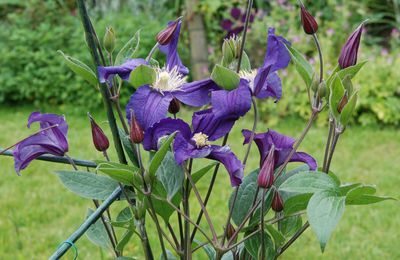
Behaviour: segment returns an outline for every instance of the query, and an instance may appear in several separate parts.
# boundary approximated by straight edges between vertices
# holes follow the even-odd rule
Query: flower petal
[[[317,163],[315,159],[311,156],[308,154],[304,152],[296,152],[292,157],[290,160],[290,162],[303,162],[307,164],[307,165],[311,168],[309,169],[313,171],[317,169]]]
[[[152,89],[147,85],[139,88],[131,97],[129,102],[126,107],[126,115],[129,122],[130,122],[131,110],[133,110],[134,114],[140,125],[145,131],[154,124],[158,122],[162,119],[166,117],[169,105],[173,97],[168,91],[162,94]]]
[[[270,27],[268,31],[268,38],[266,55],[265,55],[263,68],[269,65],[272,65],[271,72],[274,72],[280,69],[286,68],[289,63],[291,58],[289,53],[284,44],[291,44],[281,36],[275,36],[275,28]]]
[[[192,121],[193,133],[203,133],[207,135],[210,141],[214,141],[227,134],[231,129],[235,123],[236,119],[229,117],[216,117],[211,108],[206,110],[198,111],[193,114]]]
[[[49,152],[49,150],[42,146],[38,145],[30,145],[26,146],[22,143],[18,144],[20,145],[17,145],[13,152],[14,160],[14,166],[17,173],[19,174],[19,172],[27,167],[30,163],[32,161],[44,154],[50,153]]]
[[[236,156],[230,149],[228,146],[220,147],[222,146],[210,146],[212,147],[212,151],[211,152],[207,157],[207,158],[221,162],[225,167],[229,174],[232,187],[236,187],[240,185],[242,183],[244,166],[241,162]]]
[[[174,146],[174,154],[176,162],[181,165],[183,162],[191,158],[203,158],[209,155],[211,151],[212,150],[210,146],[206,146],[202,148],[198,148],[192,143],[190,139],[186,139],[183,135],[179,134],[175,137],[173,148]]]
[[[157,124],[156,122],[152,127],[148,128],[145,134],[143,142],[143,146],[145,150],[158,150],[159,139],[163,137],[171,134],[177,131],[187,140],[191,138],[191,131],[189,125],[180,119],[175,119],[168,118],[160,120]]]
[[[183,65],[178,53],[177,47],[178,45],[181,26],[182,21],[179,21],[176,29],[175,30],[174,34],[172,39],[168,44],[159,46],[160,51],[166,54],[166,68],[171,69],[177,66],[178,70],[181,74],[186,75],[190,72],[189,71],[187,67]],[[170,22],[168,24],[172,23],[174,22]]]
[[[133,70],[139,65],[148,64],[145,60],[141,58],[136,58],[138,59],[130,59],[128,60],[124,63],[118,66],[110,66],[106,67],[100,66],[98,68],[98,76],[100,83],[104,83],[107,81],[111,81],[114,76],[117,75],[122,79],[124,80],[128,80],[131,72]]]
[[[202,106],[208,104],[210,101],[210,91],[220,89],[211,79],[203,79],[205,80],[193,81],[195,82],[186,83],[182,86],[180,91],[173,92],[172,94],[183,103],[190,106]]]
[[[236,89],[229,91],[225,90],[213,91],[211,95],[211,101],[213,112],[216,117],[228,117],[237,119],[246,114],[250,110],[251,106],[251,94],[248,81],[244,79],[240,79],[239,85]]]
[[[282,96],[282,83],[280,78],[276,72],[274,72],[267,76],[266,81],[261,89],[257,95],[256,94],[257,98],[265,98],[270,97],[275,98],[276,101],[280,100]]]

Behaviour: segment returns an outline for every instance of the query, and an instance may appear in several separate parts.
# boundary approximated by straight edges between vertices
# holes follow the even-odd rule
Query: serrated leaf
[[[132,86],[136,88],[138,88],[142,86],[147,85],[153,84],[156,80],[156,73],[154,69],[149,66],[145,65],[138,65],[130,74],[129,81]]]
[[[80,171],[55,171],[64,186],[71,191],[76,194],[82,197],[90,199],[104,200],[108,198],[119,185],[118,182],[108,177],[103,176],[88,172]]]
[[[138,30],[135,34],[122,48],[119,52],[116,57],[115,62],[116,65],[120,65],[126,61],[127,60],[135,57],[135,56],[138,51],[138,49],[140,41],[140,30]]]
[[[176,162],[173,153],[168,151],[156,173],[157,179],[161,182],[165,189],[167,193],[167,200],[171,200],[180,189],[181,189],[184,178],[184,174],[182,166],[179,166]]]
[[[103,248],[107,249],[111,247],[111,242],[109,238],[107,233],[106,228],[103,224],[101,219],[100,218],[88,228],[86,232],[86,235],[91,242]],[[87,217],[89,217],[94,212],[93,210],[89,208],[87,212]]]
[[[312,193],[320,191],[329,190],[335,190],[339,188],[335,180],[333,179],[325,173],[321,172],[314,171],[309,171],[307,172],[302,172],[295,175],[286,180],[279,188],[280,191],[287,192],[304,194],[305,193]]]
[[[288,50],[290,54],[292,59],[291,59],[294,63],[297,71],[300,75],[305,83],[307,87],[310,87],[312,82],[313,72],[313,68],[300,52],[294,48],[288,45],[285,45]]]
[[[236,88],[238,86],[240,79],[239,75],[235,72],[229,69],[217,64],[214,68],[211,75],[211,79],[218,85],[223,88],[227,90],[232,90]]]
[[[345,196],[338,196],[337,192],[328,190],[316,192],[311,198],[307,207],[307,212],[308,220],[320,243],[322,253],[323,252],[330,237],[333,231],[337,225],[344,212],[345,206]]]
[[[168,136],[168,137],[158,150],[154,155],[150,163],[149,170],[150,175],[155,176],[156,173],[162,161],[170,148],[170,146],[175,137],[176,133],[175,131],[174,133]]]
[[[67,66],[75,73],[80,76],[92,85],[96,87],[98,86],[98,82],[96,74],[94,73],[92,69],[85,64],[79,60],[65,54],[61,51],[57,51],[62,55],[65,61]]]

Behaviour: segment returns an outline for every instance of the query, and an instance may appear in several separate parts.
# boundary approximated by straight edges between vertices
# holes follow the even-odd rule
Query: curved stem
[[[323,69],[324,71],[323,63],[323,59],[322,50],[317,36],[315,33],[312,35],[317,48],[319,54],[320,66],[320,82],[324,81],[323,80]]]
[[[331,142],[332,141],[332,137],[334,130],[334,126],[333,119],[329,118],[329,130],[326,144],[325,149],[323,165],[323,172],[326,172],[326,166],[329,154]]]
[[[158,41],[153,47],[146,58],[146,60],[148,63],[157,49],[159,45]]]

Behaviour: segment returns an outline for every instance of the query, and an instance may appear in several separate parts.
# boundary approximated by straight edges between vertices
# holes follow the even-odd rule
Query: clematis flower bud
[[[131,116],[130,129],[130,138],[132,142],[138,144],[142,142],[144,138],[144,132],[142,128],[139,124],[136,118],[132,112]]]
[[[341,113],[343,109],[346,105],[348,102],[348,96],[347,91],[346,91],[339,103],[337,109],[338,112]]]
[[[350,36],[345,44],[342,48],[340,56],[338,61],[341,69],[356,65],[359,46],[361,37],[362,31],[364,27],[364,23],[362,23]]]
[[[171,101],[168,109],[169,113],[173,114],[177,114],[180,110],[180,101],[174,97]]]
[[[180,18],[178,18],[178,19],[172,22],[170,22],[166,28],[158,33],[156,37],[157,42],[161,45],[167,45],[172,39],[175,31],[180,21]]]
[[[232,224],[230,222],[226,228],[227,228],[227,232],[226,233],[228,241],[230,239],[231,239],[236,231]]]
[[[275,150],[275,146],[272,146],[262,166],[258,176],[258,186],[265,189],[269,188],[273,185],[274,179],[275,158],[274,154]]]
[[[284,208],[283,201],[278,191],[276,190],[275,189],[271,207],[275,212],[281,212],[283,209]]]
[[[110,26],[106,28],[106,31],[103,40],[103,45],[106,50],[108,53],[112,53],[114,51],[115,47],[116,38],[114,29],[112,29],[114,28]]]
[[[95,121],[92,116],[88,113],[88,116],[90,120],[91,126],[92,135],[93,143],[97,151],[103,152],[106,151],[109,147],[109,141],[107,137],[103,131],[100,127]]]
[[[303,4],[302,3],[300,7],[301,9],[301,22],[305,33],[310,35],[315,34],[318,30],[318,25],[314,17],[308,12]]]

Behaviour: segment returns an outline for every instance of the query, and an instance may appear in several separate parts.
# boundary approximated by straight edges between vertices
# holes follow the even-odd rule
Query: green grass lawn
[[[14,171],[12,157],[0,157],[0,259],[47,259],[60,243],[70,235],[80,224],[84,218],[87,208],[93,206],[91,201],[76,196],[63,187],[52,171],[60,169],[70,169],[69,165],[59,165],[36,161],[22,172],[22,177],[17,177]],[[318,242],[310,229],[283,255],[283,259],[400,259],[400,231],[399,202],[388,201],[376,205],[347,207],[344,215],[338,227],[333,234],[324,254],[320,252]],[[400,133],[398,129],[350,126],[339,142],[331,169],[341,178],[342,182],[360,182],[377,185],[378,193],[399,198],[400,175],[398,164],[400,153]],[[85,159],[102,159],[102,155],[93,149],[88,121],[85,113],[77,114],[70,114],[65,110],[69,128],[70,156]],[[31,108],[0,108],[0,109],[0,147],[6,147],[32,132],[26,128],[26,121]],[[228,198],[232,190],[229,184],[229,180],[225,171],[220,171],[212,199],[208,207],[215,224],[221,231],[226,218]],[[315,126],[299,149],[314,155],[320,163],[322,159],[327,128]],[[110,255],[90,243],[84,236],[77,244],[79,251],[79,259],[112,259]],[[228,142],[239,157],[243,159],[241,129],[251,127],[251,119],[238,121]],[[299,120],[280,120],[274,129],[289,135],[298,135],[306,123]],[[143,259],[139,241],[136,239],[131,241],[125,255]],[[258,154],[254,146],[246,169],[246,174],[258,166]],[[148,232],[155,247],[157,259],[159,250],[155,229],[151,224]],[[199,185],[200,190],[206,191],[210,175],[203,179]],[[117,202],[112,207],[113,213],[125,206],[123,202]],[[105,117],[98,113],[93,114],[106,127]],[[268,125],[260,122],[258,130],[263,131],[267,130]],[[193,212],[199,208],[194,201]],[[65,259],[73,259],[70,252]],[[112,159],[116,159],[115,154],[111,153]],[[205,259],[203,254],[197,259]],[[47,110],[42,112],[60,112]],[[175,221],[175,215],[171,219]]]

